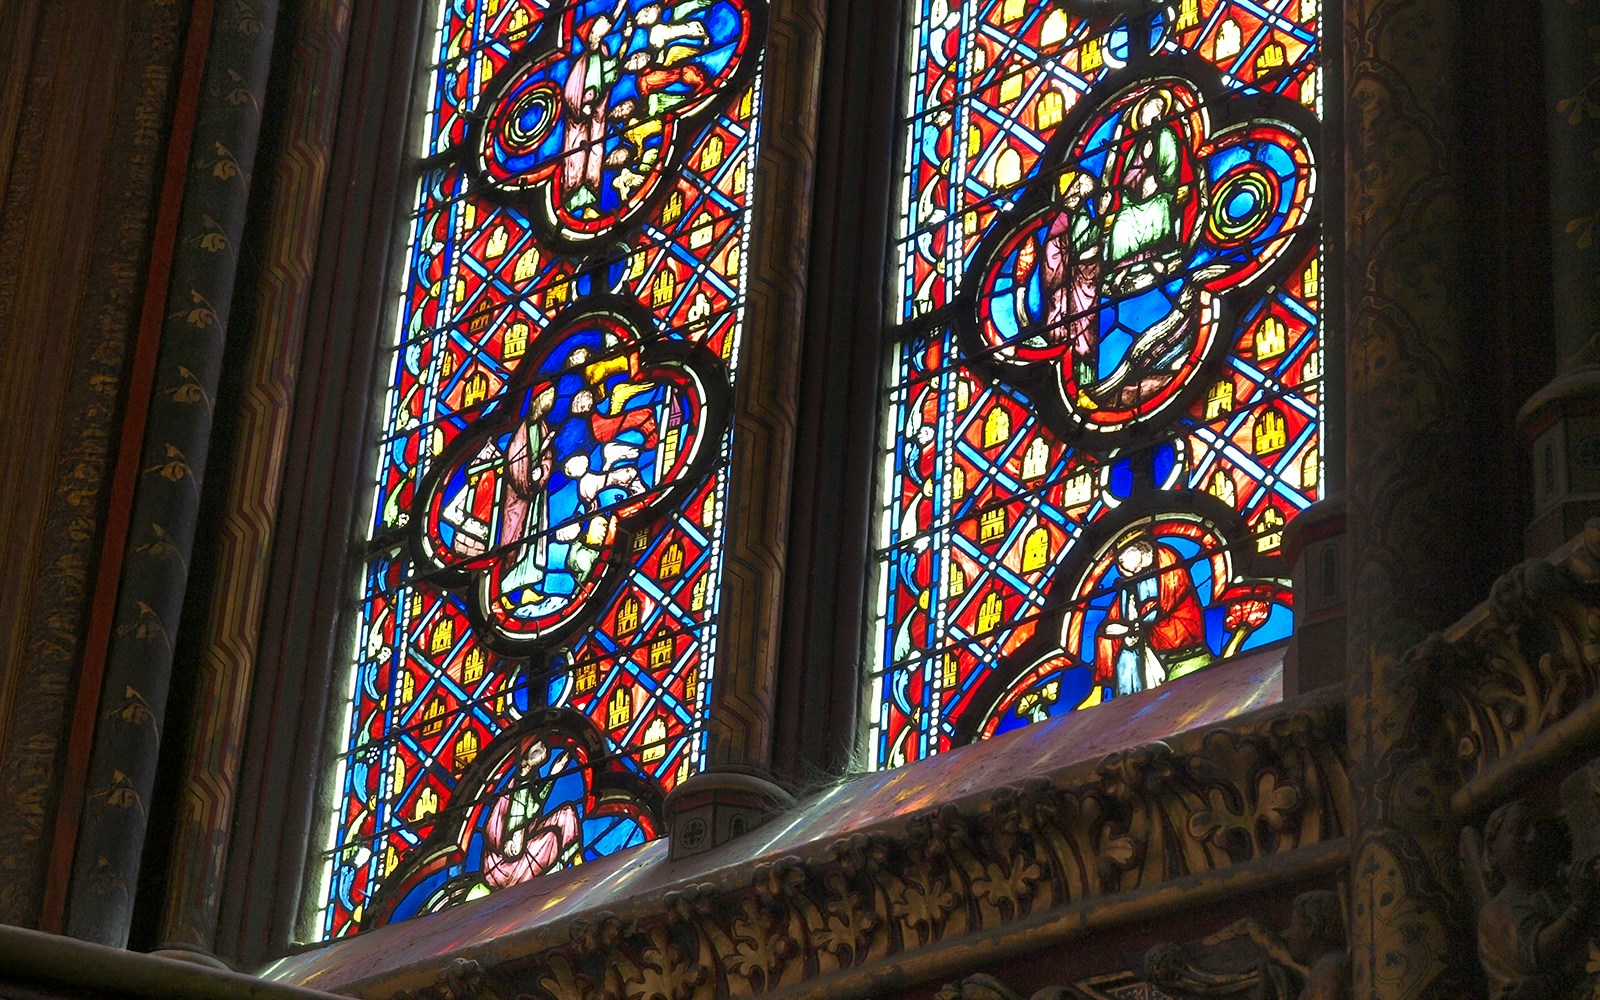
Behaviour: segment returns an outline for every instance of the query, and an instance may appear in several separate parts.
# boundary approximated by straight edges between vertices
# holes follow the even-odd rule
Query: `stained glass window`
[[[717,640],[731,392],[739,354],[766,5],[759,0],[442,0],[419,115],[420,156],[374,467],[374,505],[360,587],[352,672],[320,898],[323,938],[440,908],[656,837],[663,794],[700,767]]]
[[[967,742],[1153,688],[1290,635],[1293,600],[1281,551],[1284,526],[1321,496],[1322,252],[1316,169],[1320,111],[1321,16],[1316,0],[1178,0],[1166,4],[999,0],[916,0],[909,44],[894,345],[887,395],[879,593],[868,751],[875,767],[896,766]]]

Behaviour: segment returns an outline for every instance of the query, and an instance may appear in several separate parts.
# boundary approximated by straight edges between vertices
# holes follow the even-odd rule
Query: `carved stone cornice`
[[[888,980],[908,982],[939,974],[928,961],[976,962],[966,946],[1035,948],[1066,940],[1106,923],[1151,916],[1137,901],[1159,892],[1159,907],[1181,905],[1211,885],[1233,893],[1342,863],[1349,820],[1342,703],[1332,691],[1076,766],[922,810],[890,825],[864,829],[718,872],[618,901],[615,909],[542,925],[520,939],[491,941],[378,979],[333,985],[313,976],[321,987],[408,1000],[464,1000],[469,997],[527,997],[554,1000],[698,1000],[765,995],[862,995],[881,989]]]
[[[1548,560],[1524,562],[1493,584],[1489,598],[1453,626],[1398,655],[1376,655],[1352,681],[1351,718],[1364,724],[1352,727],[1350,749],[1358,815],[1385,817],[1357,833],[1351,899],[1355,995],[1363,996],[1458,995],[1471,953],[1471,906],[1456,856],[1460,823],[1563,773],[1584,749],[1600,746],[1600,677],[1600,522],[1590,522],[1582,536]],[[1394,989],[1371,991],[1367,985],[1382,979]]]

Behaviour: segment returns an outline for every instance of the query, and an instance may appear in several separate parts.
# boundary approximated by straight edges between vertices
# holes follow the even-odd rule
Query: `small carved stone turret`
[[[794,805],[794,799],[783,789],[753,769],[724,766],[693,775],[676,787],[667,797],[665,807],[671,839],[671,857],[681,859],[703,853],[741,836]]]

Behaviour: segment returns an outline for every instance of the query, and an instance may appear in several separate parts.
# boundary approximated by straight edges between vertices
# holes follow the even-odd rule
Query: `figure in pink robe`
[[[559,867],[578,846],[578,815],[571,805],[563,805],[545,814],[546,802],[551,785],[540,777],[537,770],[548,758],[548,750],[542,742],[535,742],[520,758],[512,792],[495,800],[485,828],[484,879],[493,888],[497,889],[527,881]]]
[[[554,460],[552,437],[546,419],[553,405],[554,389],[546,389],[533,399],[528,415],[517,425],[508,446],[500,515],[499,544],[515,551],[501,585],[506,590],[524,586],[534,586],[544,578],[543,561],[548,523],[546,490]]]
[[[1089,202],[1095,185],[1088,173],[1077,173],[1069,183],[1063,197],[1063,209],[1055,216],[1043,239],[1041,286],[1045,303],[1046,339],[1053,344],[1071,343],[1076,373],[1080,384],[1093,382],[1098,342],[1098,305],[1100,277],[1100,227],[1091,214]]]
[[[565,126],[563,149],[562,179],[568,211],[577,211],[597,203],[602,193],[606,130],[612,88],[618,79],[619,60],[606,49],[607,35],[613,27],[612,20],[603,15],[577,30],[583,35],[584,51],[576,60],[563,88]]]

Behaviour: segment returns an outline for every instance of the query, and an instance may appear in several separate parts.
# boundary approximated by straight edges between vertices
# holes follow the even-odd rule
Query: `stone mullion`
[[[67,897],[66,931],[73,936],[118,947],[127,944],[172,675],[174,643],[183,606],[237,270],[237,253],[244,226],[277,14],[277,0],[239,0],[216,12],[169,284],[154,386],[134,491],[128,552],[121,573]]]
[[[1387,999],[1472,996],[1477,974],[1465,912],[1455,894],[1455,823],[1450,814],[1451,767],[1429,681],[1435,653],[1405,652],[1475,602],[1475,550],[1490,544],[1469,500],[1481,487],[1472,479],[1471,369],[1464,215],[1466,157],[1460,139],[1462,8],[1451,0],[1345,0],[1344,38],[1347,187],[1346,197],[1348,434],[1347,481],[1351,560],[1349,617],[1349,733],[1355,834],[1350,885],[1351,948],[1355,997]]]
[[[779,0],[771,6],[766,48],[748,280],[748,302],[733,413],[733,453],[729,477],[729,519],[717,659],[709,717],[708,768],[740,764],[765,769],[771,765],[775,701],[797,419],[798,376],[808,257],[804,234],[809,233],[826,0]]]

